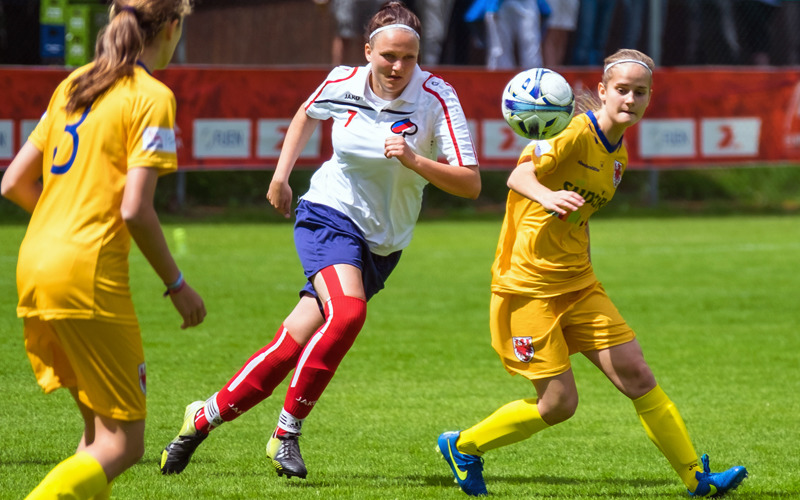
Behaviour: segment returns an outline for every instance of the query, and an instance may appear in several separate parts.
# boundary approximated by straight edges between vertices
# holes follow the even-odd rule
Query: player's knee
[[[358,298],[347,296],[341,296],[339,297],[331,298],[326,310],[330,323],[329,330],[332,330],[353,335],[357,334],[363,326],[366,319],[367,311],[367,304],[365,300]]]
[[[578,398],[577,391],[573,393],[563,393],[546,401],[542,401],[539,410],[541,417],[550,425],[555,425],[569,419],[575,414],[578,404]]]
[[[132,462],[133,465],[138,462],[144,455],[145,451],[145,447],[144,436],[135,436],[126,440],[125,447],[125,452],[127,456]]]
[[[621,390],[628,398],[635,399],[644,395],[655,387],[656,381],[651,369],[643,359],[640,363],[636,363],[629,366],[625,372],[621,382]]]
[[[144,441],[142,440],[128,440],[127,442],[115,445],[117,453],[117,462],[122,470],[126,470],[135,465],[143,458],[145,450]]]

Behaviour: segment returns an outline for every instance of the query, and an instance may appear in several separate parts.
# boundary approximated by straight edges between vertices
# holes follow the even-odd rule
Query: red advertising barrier
[[[774,69],[763,70],[719,68],[713,69],[659,69],[654,76],[654,96],[644,120],[625,134],[632,168],[673,168],[715,165],[800,163],[800,70]],[[274,169],[290,118],[328,73],[326,68],[173,67],[157,74],[175,93],[178,100],[177,126],[180,167],[186,170],[223,169]],[[514,73],[446,67],[435,71],[456,88],[472,128],[482,168],[511,168],[526,141],[504,125],[499,104],[502,88]],[[0,168],[6,167],[47,106],[52,91],[67,74],[65,69],[41,68],[0,68],[0,90],[5,98],[0,111]],[[330,156],[329,126],[319,127],[302,154],[297,164],[314,168]],[[562,73],[577,91],[596,88],[599,70],[563,70]]]

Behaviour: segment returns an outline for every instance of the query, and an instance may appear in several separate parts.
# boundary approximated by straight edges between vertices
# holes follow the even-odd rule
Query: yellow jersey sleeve
[[[162,174],[177,170],[177,151],[174,127],[176,111],[176,103],[174,95],[165,86],[140,95],[134,101],[133,119],[130,125],[129,138],[128,169],[138,167],[147,167],[158,168]]]

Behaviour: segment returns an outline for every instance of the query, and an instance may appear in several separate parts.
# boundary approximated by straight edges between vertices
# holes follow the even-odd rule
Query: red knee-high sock
[[[330,298],[325,307],[326,322],[314,335],[303,350],[284,403],[284,410],[299,420],[306,418],[328,384],[341,361],[354,342],[366,319],[366,301],[362,299],[341,295]]]
[[[229,421],[234,419],[268,397],[279,383],[284,380],[287,375],[296,364],[302,348],[291,336],[286,328],[282,324],[272,342],[254,354],[237,373],[219,392],[216,396],[216,401],[220,416],[223,421]],[[200,422],[196,422],[197,429],[201,428]]]

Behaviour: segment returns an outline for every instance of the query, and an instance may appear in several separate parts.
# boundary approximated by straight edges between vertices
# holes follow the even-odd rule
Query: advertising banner
[[[652,102],[643,121],[627,131],[624,139],[630,155],[630,168],[690,168],[706,166],[757,164],[800,164],[800,72],[788,69],[722,68],[662,68],[655,71]],[[328,74],[328,68],[197,67],[177,66],[155,74],[176,93],[178,105],[176,129],[180,168],[184,170],[228,169],[272,169],[276,164],[291,117]],[[500,97],[505,83],[514,75],[514,71],[491,71],[475,68],[441,67],[434,71],[455,87],[471,127],[482,168],[511,169],[527,141],[513,133],[500,114]],[[0,168],[6,167],[42,115],[57,84],[69,73],[63,68],[11,68],[0,68],[0,88],[5,99],[0,109]],[[298,159],[298,167],[317,167],[331,155],[329,122],[321,124]],[[595,91],[600,75],[597,69],[581,70],[561,69],[577,94]]]

